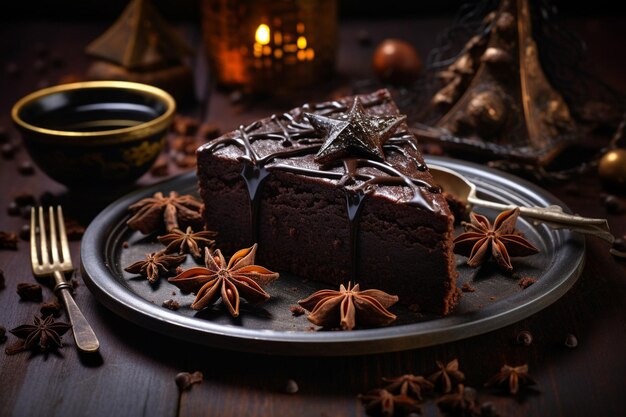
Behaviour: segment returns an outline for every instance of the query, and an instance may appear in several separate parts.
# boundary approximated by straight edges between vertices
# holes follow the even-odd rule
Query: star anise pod
[[[505,210],[497,216],[493,224],[484,216],[474,213],[470,213],[471,223],[463,222],[466,231],[454,239],[454,252],[468,257],[467,264],[472,267],[479,266],[491,255],[500,267],[508,271],[513,269],[510,258],[532,255],[538,253],[539,249],[523,237],[521,233],[515,229],[516,222],[519,215],[519,207],[512,210]]]
[[[443,395],[437,400],[437,405],[441,410],[458,417],[478,417],[481,413],[476,398],[476,393],[474,389],[466,387],[462,384],[458,384],[455,392]]]
[[[161,191],[156,193],[151,197],[145,198],[131,205],[128,209],[133,215],[126,223],[131,229],[138,230],[145,234],[161,229],[164,224],[167,231],[177,228],[191,226],[199,229],[203,224],[201,213],[203,204],[191,195],[180,195],[172,190],[166,198]]]
[[[429,380],[424,377],[410,374],[406,374],[401,376],[393,378],[382,377],[383,381],[390,383],[384,388],[390,392],[411,396],[412,394],[416,399],[422,400],[422,395],[421,397],[422,390],[430,390],[434,388],[434,386]]]
[[[497,386],[505,388],[512,394],[516,394],[521,386],[534,385],[536,384],[535,380],[528,375],[528,365],[526,364],[520,366],[514,367],[505,364],[498,373],[491,378],[489,380],[485,385],[488,386]]]
[[[444,365],[441,361],[436,361],[437,367],[440,369],[427,378],[443,393],[449,393],[452,389],[452,385],[464,381],[465,377],[464,373],[459,370],[459,364],[458,359],[455,359]]]
[[[205,261],[206,267],[196,267],[185,270],[175,277],[169,279],[169,282],[175,285],[183,291],[195,293],[196,298],[190,307],[195,310],[200,310],[215,303],[220,297],[233,317],[239,316],[240,297],[252,304],[256,304],[266,301],[271,296],[261,288],[260,284],[264,285],[278,278],[279,274],[271,271],[261,266],[254,265],[254,260],[257,248],[257,243],[249,248],[240,250],[233,255],[227,264],[224,257],[219,249],[212,253],[209,249],[205,247]]]
[[[71,327],[71,325],[63,322],[56,322],[52,316],[42,318],[35,316],[32,325],[21,325],[9,331],[19,338],[24,340],[23,346],[19,349],[15,349],[7,353],[16,353],[19,351],[36,348],[43,352],[47,352],[62,347],[62,342],[61,338]]]
[[[391,324],[397,317],[386,309],[398,302],[398,297],[376,289],[361,291],[359,283],[352,287],[350,281],[347,288],[341,283],[339,291],[331,290],[321,290],[298,302],[303,308],[309,311],[308,320],[317,325],[323,327],[340,325],[342,330],[352,330],[357,324],[371,326],[381,326]]]
[[[169,273],[185,261],[187,255],[178,256],[166,254],[164,251],[147,254],[145,260],[138,261],[123,269],[129,273],[138,274],[145,276],[152,285],[155,281],[160,277]]]
[[[385,417],[400,416],[405,416],[411,413],[416,413],[421,414],[422,410],[416,400],[404,394],[395,395],[385,389],[375,389],[364,395],[359,395],[359,398],[362,402],[368,415]]]
[[[201,251],[205,248],[212,248],[216,242],[212,239],[218,234],[216,232],[205,230],[198,232],[194,232],[190,225],[185,232],[177,228],[173,229],[167,234],[163,236],[158,236],[157,239],[166,246],[165,252],[168,253],[178,252],[180,254],[190,253],[196,259],[200,258],[202,254]]]

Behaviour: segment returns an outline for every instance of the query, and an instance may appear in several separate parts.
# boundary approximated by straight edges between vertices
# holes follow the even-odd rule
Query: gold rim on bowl
[[[25,96],[14,104],[11,111],[11,115],[15,123],[24,130],[33,132],[62,141],[69,141],[86,138],[110,141],[114,137],[116,142],[130,141],[139,137],[144,137],[152,135],[166,128],[170,122],[176,109],[176,103],[172,96],[162,89],[141,83],[122,81],[85,81],[54,86],[38,90]],[[149,121],[133,126],[110,130],[83,132],[78,131],[56,130],[39,127],[26,122],[19,115],[22,108],[31,103],[43,97],[57,93],[87,88],[92,89],[104,88],[136,91],[149,94],[165,103],[166,111],[161,115]],[[90,141],[77,141],[73,143],[94,144],[100,141],[88,140]]]

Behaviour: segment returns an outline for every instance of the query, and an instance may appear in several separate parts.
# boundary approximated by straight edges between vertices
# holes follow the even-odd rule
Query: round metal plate
[[[477,270],[467,267],[464,258],[458,257],[459,287],[467,282],[476,291],[464,292],[459,304],[451,315],[444,317],[420,315],[402,306],[392,307],[399,320],[389,327],[348,331],[319,331],[307,321],[306,316],[294,317],[288,308],[325,285],[285,274],[265,288],[273,297],[261,307],[251,307],[244,304],[239,319],[231,318],[221,304],[199,312],[189,309],[193,294],[184,295],[163,279],[155,285],[123,271],[124,267],[161,248],[154,236],[146,236],[128,229],[125,224],[129,205],[158,191],[168,192],[174,190],[184,193],[196,193],[197,182],[193,172],[125,196],[102,211],[89,226],[82,240],[81,265],[85,282],[97,299],[110,309],[124,318],[139,325],[170,336],[202,344],[230,349],[270,354],[299,355],[352,355],[403,350],[458,340],[500,328],[532,315],[560,298],[574,283],[580,275],[584,263],[585,243],[581,236],[565,230],[556,231],[520,218],[517,225],[542,253],[524,258],[514,258],[516,275],[507,275],[487,265]],[[545,206],[555,204],[564,206],[559,200],[535,185],[508,174],[479,165],[453,159],[430,157],[427,162],[457,170],[476,183],[480,197],[504,203]],[[172,311],[160,306],[166,299],[174,299],[182,305],[178,311]],[[538,281],[524,290],[517,284],[520,277],[533,277]],[[486,210],[476,210],[493,219],[497,213]],[[189,255],[184,268],[195,264]]]

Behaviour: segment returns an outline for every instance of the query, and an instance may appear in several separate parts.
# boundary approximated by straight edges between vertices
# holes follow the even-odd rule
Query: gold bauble
[[[626,149],[613,149],[615,150],[608,151],[600,160],[598,168],[598,172],[601,179],[608,184],[622,188],[626,188]]]

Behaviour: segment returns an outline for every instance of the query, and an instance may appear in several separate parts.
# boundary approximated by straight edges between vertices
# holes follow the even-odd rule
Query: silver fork
[[[60,251],[57,242],[57,232],[53,206],[49,208],[49,230],[50,254],[52,258],[52,263],[49,259],[48,247],[45,230],[44,211],[42,207],[38,208],[41,262],[38,257],[36,233],[36,221],[35,208],[31,209],[30,239],[31,261],[33,273],[37,277],[53,275],[55,284],[54,291],[63,302],[71,324],[77,348],[82,352],[91,353],[98,351],[99,347],[99,342],[94,332],[75,302],[71,294],[71,286],[66,280],[64,274],[73,270],[63,215],[61,206],[57,206],[58,236],[60,244]]]

